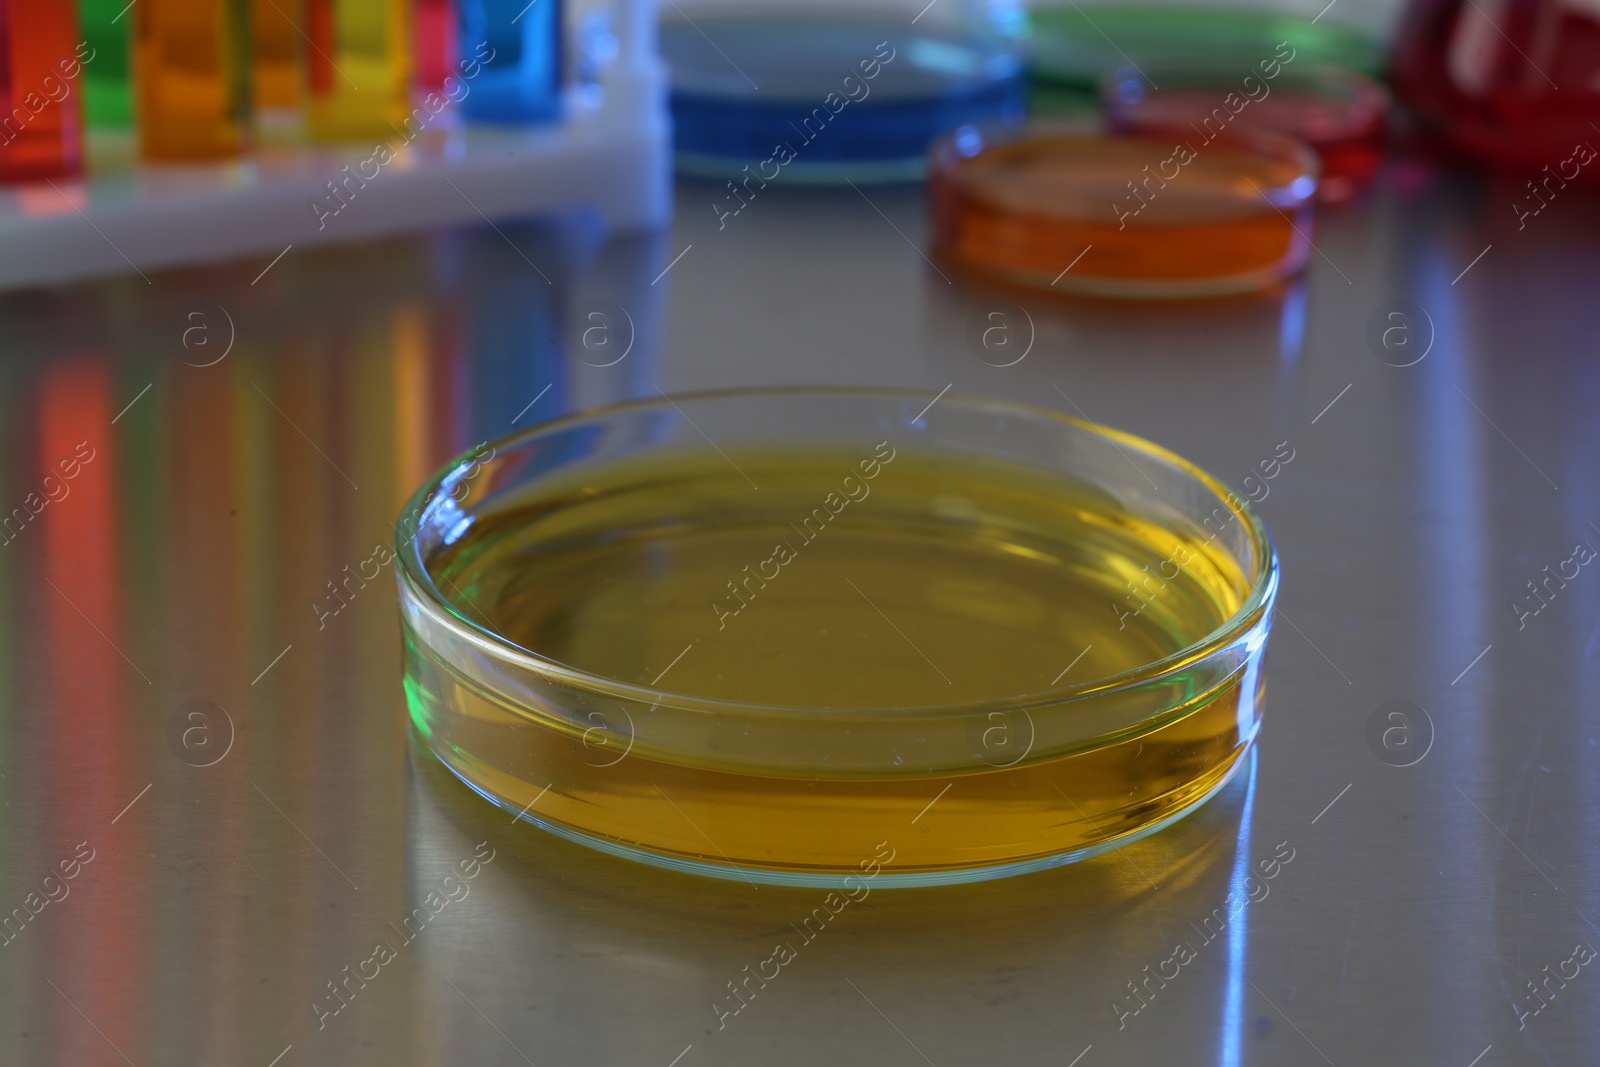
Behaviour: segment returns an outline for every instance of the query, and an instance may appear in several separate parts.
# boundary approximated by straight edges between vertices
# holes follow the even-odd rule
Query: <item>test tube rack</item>
[[[447,108],[408,141],[399,129],[383,146],[267,146],[244,159],[203,165],[153,165],[135,162],[129,141],[91,131],[86,175],[0,188],[0,291],[75,281],[98,276],[261,256],[264,263],[292,248],[365,240],[446,225],[589,212],[609,233],[658,229],[670,219],[671,138],[665,98],[666,77],[655,46],[655,16],[653,0],[609,0],[616,53],[587,86],[568,90],[560,122],[529,127],[453,126]]]

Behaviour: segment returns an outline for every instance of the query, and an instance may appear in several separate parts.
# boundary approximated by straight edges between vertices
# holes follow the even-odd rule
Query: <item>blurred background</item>
[[[0,5],[0,710],[0,1061],[23,1064],[938,1064],[1559,1064],[1587,1062],[1600,1039],[1600,985],[1580,950],[1597,945],[1600,578],[1546,579],[1600,540],[1597,330],[1600,14],[1580,3],[1333,0],[1229,5],[721,2],[416,0],[33,0]],[[1259,503],[1284,563],[1264,727],[1252,765],[1197,815],[1111,855],[998,884],[875,893],[852,907],[726,1027],[712,1007],[823,894],[691,878],[628,865],[514,824],[410,749],[388,577],[326,616],[329,589],[391,542],[400,505],[432,470],[483,440],[586,406],[680,390],[776,383],[871,383],[1004,396],[1118,426],[1174,449]],[[1185,930],[1203,924],[1282,842],[1295,857],[1175,979],[1144,984]],[[487,856],[469,891],[417,931],[397,927],[465,861]],[[1296,455],[1267,486],[1244,481],[1284,441]],[[381,941],[398,950],[373,979],[350,978]]]

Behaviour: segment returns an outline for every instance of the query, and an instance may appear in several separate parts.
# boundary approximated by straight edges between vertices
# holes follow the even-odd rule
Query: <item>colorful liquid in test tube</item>
[[[562,70],[562,8],[559,0],[459,0],[459,47],[463,63],[482,63],[482,70],[470,81],[468,93],[460,105],[466,117],[477,121],[511,123],[550,121],[559,117]]]
[[[419,88],[424,91],[434,91],[443,88],[445,78],[456,73],[456,34],[454,5],[448,0],[416,0],[413,31],[414,39],[415,75]]]
[[[306,30],[311,42],[306,55],[309,95],[309,130],[315,139],[327,141],[394,137],[410,109],[411,23],[409,0],[308,0]]]
[[[150,161],[196,161],[232,157],[246,148],[249,130],[250,84],[247,62],[248,14],[244,0],[141,0],[133,6],[137,124],[141,156]]]
[[[298,28],[292,20],[299,11],[299,5],[278,0],[250,0],[250,20],[251,84],[254,108],[277,110],[293,109],[300,102],[304,77],[300,60],[302,39]]]
[[[0,180],[12,181],[58,177],[78,173],[83,165],[79,104],[83,62],[92,53],[80,49],[75,16],[71,5],[60,0],[49,4],[40,0],[0,0]]]
[[[78,0],[77,7],[81,37],[93,59],[82,72],[84,118],[88,126],[96,128],[125,128],[130,125],[132,114],[132,92],[128,33],[133,21],[127,12],[126,0]]]

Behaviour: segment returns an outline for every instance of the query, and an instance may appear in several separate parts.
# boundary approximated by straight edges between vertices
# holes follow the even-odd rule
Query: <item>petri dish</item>
[[[1182,298],[1215,296],[1259,290],[1299,270],[1308,259],[1311,203],[1317,187],[1318,162],[1298,140],[1259,131],[1227,129],[1209,139],[1193,128],[1116,131],[1096,121],[1035,120],[1028,123],[957,129],[933,147],[928,202],[936,250],[948,263],[1015,283],[1058,291],[1128,298]]]
[[[1046,107],[1068,106],[1075,95],[1092,101],[1105,77],[1124,64],[1167,66],[1200,63],[1209,67],[1236,67],[1242,75],[1255,70],[1262,61],[1336,65],[1378,78],[1382,73],[1385,55],[1378,41],[1357,31],[1267,12],[1214,7],[1078,4],[1044,7],[1033,12],[1027,50],[1030,75],[1036,85],[1036,101]]]
[[[804,388],[690,394],[594,409],[529,429],[446,466],[411,499],[397,538],[406,696],[414,740],[481,796],[548,832],[614,855],[694,874],[788,885],[929,885],[1003,877],[1082,859],[1159,829],[1191,811],[1225,785],[1253,744],[1262,716],[1262,657],[1279,575],[1270,535],[1245,501],[1180,457],[1129,435],[1019,404],[914,391]]]
[[[776,7],[769,10],[725,11],[662,18],[659,45],[669,68],[676,165],[682,173],[744,180],[744,200],[781,175],[787,180],[818,183],[916,180],[923,177],[928,144],[940,133],[960,124],[1021,115],[1025,103],[1021,56],[1011,42],[998,34],[946,23],[913,24],[891,15],[807,8]]]
[[[1237,128],[1274,132],[1304,140],[1317,154],[1322,168],[1317,198],[1327,203],[1348,200],[1369,180],[1382,158],[1390,95],[1381,84],[1355,71],[1327,65],[1272,65],[1240,75],[1239,71],[1208,66],[1120,68],[1107,78],[1100,93],[1109,125],[1128,130],[1189,127],[1202,134],[1212,129]]]

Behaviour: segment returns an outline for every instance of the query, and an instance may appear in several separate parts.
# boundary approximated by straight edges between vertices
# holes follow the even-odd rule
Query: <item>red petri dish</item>
[[[1320,171],[1316,157],[1298,140],[1259,131],[1226,131],[1208,140],[1191,129],[1114,130],[1096,122],[1033,122],[1001,127],[963,127],[945,136],[932,149],[929,201],[936,250],[948,263],[1015,283],[1059,291],[1132,298],[1189,298],[1247,292],[1264,288],[1299,270],[1308,258],[1311,209]]]
[[[1271,132],[1302,139],[1315,150],[1323,166],[1318,198],[1328,203],[1349,199],[1368,181],[1382,159],[1390,95],[1381,84],[1358,72],[1331,65],[1281,66],[1275,77],[1210,68],[1151,67],[1148,63],[1140,68],[1124,67],[1106,77],[1100,95],[1108,122],[1121,129],[1190,127],[1199,132],[1228,128]]]

